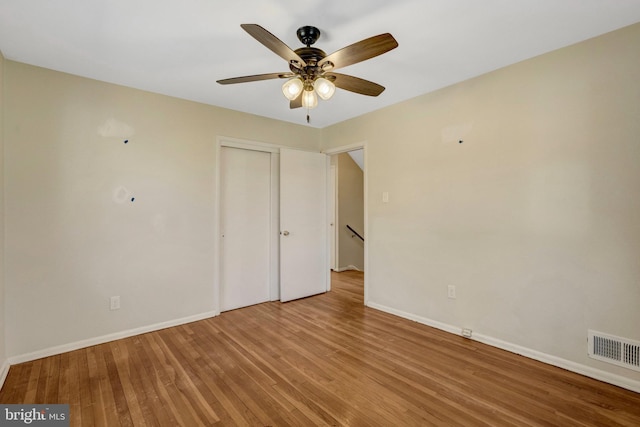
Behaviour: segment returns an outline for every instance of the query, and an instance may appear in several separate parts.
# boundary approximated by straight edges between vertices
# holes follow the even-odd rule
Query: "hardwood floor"
[[[638,394],[362,306],[362,275],[357,272],[334,273],[333,290],[327,294],[287,303],[266,303],[222,314],[218,317],[12,366],[0,395],[0,403],[70,403],[71,426],[197,426],[206,425],[303,426],[320,425],[377,426],[441,425],[592,426],[640,426],[640,394]]]

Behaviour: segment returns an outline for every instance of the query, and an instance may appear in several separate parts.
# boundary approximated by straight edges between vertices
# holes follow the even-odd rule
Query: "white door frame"
[[[266,152],[276,154],[271,156],[271,210],[270,233],[271,238],[270,249],[270,301],[279,300],[279,187],[278,183],[280,146],[271,144],[228,137],[218,136],[216,140],[215,153],[215,181],[214,186],[215,192],[214,219],[214,258],[213,262],[214,268],[213,286],[214,294],[214,315],[220,315],[221,287],[221,277],[220,272],[222,251],[221,220],[221,198],[220,153],[222,147],[226,147],[243,149]]]
[[[368,218],[368,168],[367,141],[356,143],[321,151],[328,155],[332,155],[344,153],[360,149],[363,149],[364,165],[363,177],[364,185],[363,193],[364,205],[364,237],[365,235],[364,247],[364,305],[368,307],[369,281],[369,269],[368,246],[369,241]],[[328,233],[331,233],[331,227],[328,227]]]

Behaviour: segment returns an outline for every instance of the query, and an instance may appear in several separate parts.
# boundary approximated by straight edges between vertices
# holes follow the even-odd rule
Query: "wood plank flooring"
[[[640,426],[640,394],[619,388],[362,306],[362,274],[355,272],[334,273],[333,289],[330,293],[288,303],[266,303],[222,314],[218,317],[12,366],[0,395],[0,403],[70,403],[71,426],[311,426],[316,425],[375,426],[483,426]]]

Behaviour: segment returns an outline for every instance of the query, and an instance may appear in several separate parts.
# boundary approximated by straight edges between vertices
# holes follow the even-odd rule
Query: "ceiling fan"
[[[242,28],[259,42],[288,62],[290,71],[286,72],[254,75],[217,80],[222,85],[273,79],[287,79],[282,88],[283,94],[290,102],[290,109],[304,107],[308,110],[316,107],[318,102],[317,97],[327,100],[331,98],[337,88],[368,96],[377,96],[385,90],[382,85],[356,77],[333,72],[333,70],[364,61],[387,52],[397,47],[398,43],[391,34],[387,33],[368,38],[343,48],[329,55],[320,49],[312,46],[320,36],[320,30],[312,26],[302,26],[297,31],[297,37],[306,46],[293,50],[275,36],[257,24],[241,24]],[[309,114],[306,121],[309,122]]]

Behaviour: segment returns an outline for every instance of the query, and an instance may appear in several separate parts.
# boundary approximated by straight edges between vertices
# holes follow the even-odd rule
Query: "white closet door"
[[[270,206],[271,194],[271,153],[227,147],[221,147],[220,153],[221,201],[221,229],[223,237],[221,251],[221,312],[268,301],[270,293],[270,232],[271,210]]]

